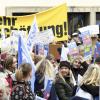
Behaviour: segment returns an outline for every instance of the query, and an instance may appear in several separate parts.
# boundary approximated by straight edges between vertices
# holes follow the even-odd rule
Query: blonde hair
[[[44,58],[36,64],[36,71],[37,73],[41,73],[43,75],[41,79],[41,82],[45,76],[47,76],[52,79],[54,80],[55,78],[54,68],[51,62],[48,60]]]
[[[20,65],[19,69],[16,70],[16,72],[15,76],[17,81],[21,81],[22,79],[27,77],[32,70],[32,66],[28,63],[24,63]]]
[[[44,58],[44,56],[40,55],[34,55],[34,60],[33,60],[35,64],[36,64]]]
[[[96,64],[91,64],[84,75],[82,80],[80,84],[81,86],[83,84],[90,85],[90,84],[94,86],[99,86],[100,84],[100,67]]]
[[[71,69],[69,75],[70,79],[70,83],[74,84],[74,81],[76,80],[73,79],[74,77],[72,72]],[[65,84],[66,82],[61,73],[59,72],[60,79],[61,78],[64,82]]]

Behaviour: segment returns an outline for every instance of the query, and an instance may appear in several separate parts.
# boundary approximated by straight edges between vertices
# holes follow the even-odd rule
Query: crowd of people
[[[41,56],[42,55],[37,55],[33,52],[31,55],[34,62],[36,69],[35,76],[34,89],[34,93],[33,90],[31,88],[31,82],[30,82],[32,75],[32,65],[29,63],[23,62],[19,67],[17,63],[18,62],[18,58],[17,55],[12,55],[8,53],[1,53],[0,75],[0,100],[36,100],[36,95],[40,97],[44,98],[45,85],[45,81],[46,77],[49,77],[53,82],[50,91],[49,95],[44,99],[49,100],[100,100],[99,95],[100,89],[99,91],[100,83],[100,56],[95,59],[95,63],[93,59],[91,59],[88,61],[85,60],[83,56],[82,41],[79,41],[78,38],[78,34],[73,34],[72,39],[70,36],[68,42],[73,41],[75,41],[77,45],[80,49],[80,55],[79,55],[75,58],[72,60],[60,61],[60,58],[58,59],[55,58],[53,54],[48,54],[47,57]],[[100,39],[97,40],[97,37],[92,37],[93,41],[96,39],[96,41],[99,41]],[[67,43],[66,42],[62,42],[65,47],[67,47]],[[60,47],[59,54],[60,56],[61,54],[61,49]]]

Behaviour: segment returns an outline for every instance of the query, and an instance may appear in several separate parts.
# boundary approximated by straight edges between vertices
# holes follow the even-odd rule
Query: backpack
[[[23,90],[24,98],[23,96],[24,100],[27,100],[26,96],[27,92],[26,94],[26,89],[24,84],[16,84],[16,85],[12,87],[11,96],[12,97],[14,95],[12,95],[14,91],[15,91],[17,87],[21,87],[22,85]]]
[[[12,89],[11,93],[15,91],[13,90],[16,90],[16,88],[22,86],[22,87],[24,91],[24,95],[26,96],[26,89],[24,85],[25,84],[16,84]]]

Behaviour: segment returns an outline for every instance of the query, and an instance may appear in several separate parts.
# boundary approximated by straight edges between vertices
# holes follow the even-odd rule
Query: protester
[[[45,57],[41,55],[34,55],[34,59],[33,60],[35,65],[41,60]]]
[[[56,75],[55,88],[56,92],[59,99],[60,100],[70,100],[71,96],[72,98],[73,89],[73,85],[71,81],[71,75],[72,77],[70,70],[70,63],[66,61],[61,61],[59,67],[59,72],[57,76]]]
[[[10,74],[10,75],[15,72],[15,70],[17,67],[17,61],[16,57],[10,55],[10,56],[7,57],[5,61],[4,68],[5,68],[5,72],[6,74]]]
[[[58,65],[57,61],[56,61],[54,56],[52,54],[48,54],[46,58],[47,59],[52,63],[56,74],[58,73]]]
[[[68,35],[68,42],[69,44],[72,40],[71,35]]]
[[[82,45],[82,41],[80,40],[79,35],[78,33],[73,33],[72,36],[72,41],[76,42],[77,46]]]
[[[18,71],[17,69],[15,74],[16,78],[16,81],[13,81],[13,86],[11,96],[11,100],[35,100],[35,97],[33,93],[32,93],[30,80],[32,75],[32,66],[28,63],[24,63],[20,65]]]
[[[45,94],[46,86],[47,79],[51,79],[53,82],[51,88],[50,85],[48,86],[50,89],[49,93],[47,95],[47,100],[54,100],[58,99],[56,98],[58,95],[59,100],[88,100],[91,98],[97,100],[98,100],[99,95],[100,77],[100,57],[97,57],[96,60],[94,56],[95,50],[97,40],[99,43],[100,41],[100,34],[98,35],[99,37],[98,39],[96,34],[94,34],[91,36],[92,42],[92,51],[90,55],[88,55],[93,57],[90,59],[89,58],[89,63],[82,58],[86,55],[84,55],[85,48],[85,44],[83,44],[82,37],[79,36],[79,32],[72,34],[72,37],[68,36],[68,40],[60,42],[61,43],[67,48],[68,43],[73,42],[75,42],[77,46],[79,51],[79,55],[78,56],[78,52],[76,56],[74,56],[70,55],[70,50],[68,51],[68,55],[64,55],[66,56],[64,57],[69,59],[66,61],[61,61],[62,55],[63,54],[61,54],[64,49],[60,47],[57,48],[56,53],[57,54],[56,61],[54,56],[50,54],[48,54],[46,58],[44,56],[40,55],[36,55],[35,48],[33,48],[31,55],[33,61],[36,66],[36,73],[34,69],[35,76],[34,89],[35,95],[45,98]],[[6,54],[8,53],[3,52],[3,53],[4,54],[0,54],[1,58],[0,61],[1,61],[0,66],[0,81],[2,81],[0,85],[0,100],[10,100],[8,99],[15,100],[19,100],[17,99],[26,100],[34,100],[35,98],[34,93],[32,93],[30,81],[30,79],[32,75],[32,66],[28,63],[24,63],[20,65],[18,69],[17,68],[17,63],[18,59],[14,56]],[[81,89],[82,92],[86,93],[86,94],[83,94],[79,95],[78,92]],[[28,54],[24,52],[22,58]],[[93,58],[92,63],[96,63],[91,65],[90,66],[91,62],[91,59]],[[55,45],[59,42],[55,41],[53,41]],[[80,81],[80,76],[83,77],[82,81]],[[87,94],[88,92],[89,96],[87,96]],[[11,98],[8,97],[11,95]],[[73,50],[75,49],[73,46]],[[27,57],[27,59],[29,55],[30,56],[29,54]],[[87,97],[88,97],[89,98],[84,98]],[[87,42],[89,41],[84,41]],[[74,98],[73,96],[74,94]]]
[[[6,79],[5,80],[5,75],[3,74],[2,76],[0,72],[0,83],[1,81],[0,86],[0,100],[10,100],[10,88],[8,83]]]
[[[95,99],[98,100],[100,99],[97,97],[99,97],[99,93],[100,79],[100,67],[96,64],[91,64],[84,75],[82,80],[80,84],[79,85],[80,87],[76,93],[76,96],[78,96],[84,98],[79,100],[89,99],[87,100],[93,100],[91,99],[95,100],[93,98],[97,98],[99,99]],[[77,98],[79,97],[75,97]],[[80,90],[81,89],[83,90]],[[84,92],[81,92],[82,91]]]
[[[87,69],[89,65],[87,63],[82,56],[78,56],[80,57],[75,58],[73,61],[71,68],[73,74],[77,84],[78,78],[79,73],[82,77],[83,76]]]
[[[8,83],[6,79],[6,74],[4,72],[4,65],[3,67],[4,63],[4,58],[3,60],[2,55],[0,55],[1,56],[0,63],[0,82],[1,80],[0,89],[0,100],[9,100],[9,94],[8,93],[10,92],[9,88],[6,87],[8,87]],[[7,93],[6,94],[6,92],[7,92]]]
[[[4,66],[4,72],[6,75],[6,80],[8,81],[11,91],[12,89],[12,81],[14,78],[15,69],[17,68],[17,61],[16,57],[15,57],[11,55],[10,55],[5,59]]]
[[[51,79],[54,80],[55,78],[54,68],[52,64],[49,60],[45,59],[42,59],[41,61],[37,63],[36,68],[35,77],[34,90],[35,94],[41,97],[44,97],[44,94],[43,94],[45,87],[45,83],[46,77]]]
[[[58,55],[57,59],[57,63],[60,63],[61,54],[62,48],[60,47],[58,48],[57,49],[57,57]]]
[[[8,54],[5,52],[1,53],[0,54],[0,59],[1,57],[0,62],[0,71],[3,72],[4,72],[4,68],[5,60],[6,59]]]

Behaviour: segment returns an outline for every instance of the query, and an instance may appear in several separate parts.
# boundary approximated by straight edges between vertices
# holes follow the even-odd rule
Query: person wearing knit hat
[[[61,61],[59,66],[59,70],[63,77],[68,77],[70,73],[70,63],[66,61]]]
[[[70,69],[70,63],[67,61],[61,61],[59,65],[59,68],[66,67],[69,69]]]
[[[59,71],[57,76],[56,77],[55,84],[55,88],[57,95],[59,99],[60,100],[70,100],[71,97],[73,92],[73,85],[71,81],[71,76],[70,63],[66,61],[61,61],[59,65]]]

